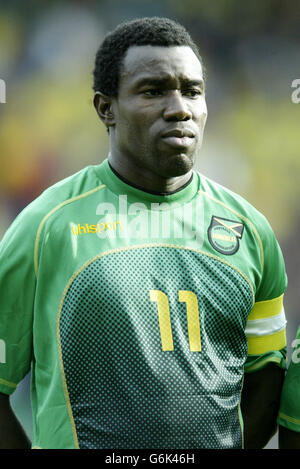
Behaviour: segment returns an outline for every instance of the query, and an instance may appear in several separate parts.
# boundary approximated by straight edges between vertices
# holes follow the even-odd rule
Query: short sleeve
[[[300,432],[300,327],[299,325],[296,337],[292,344],[293,350],[291,358],[284,382],[282,391],[279,415],[277,420],[278,424],[292,431]]]
[[[30,216],[29,210],[25,209],[15,220],[5,234],[0,244],[0,392],[10,395],[30,369],[32,354],[32,332],[33,310],[35,291],[34,253],[35,229],[34,218]]]
[[[256,290],[255,303],[248,317],[245,331],[248,343],[248,358],[245,368],[246,372],[255,371],[270,362],[274,362],[285,369],[286,349],[286,319],[284,307],[284,293],[287,287],[287,278],[284,260],[282,252],[278,242],[267,220],[266,219],[264,225],[260,230],[261,249],[262,255],[261,263],[262,265],[260,281]]]

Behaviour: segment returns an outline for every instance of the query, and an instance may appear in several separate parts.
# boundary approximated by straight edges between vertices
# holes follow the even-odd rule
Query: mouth
[[[195,135],[194,132],[189,129],[185,128],[179,129],[180,128],[176,128],[174,129],[170,129],[162,133],[161,136],[162,140],[167,144],[174,147],[179,147],[186,148],[192,145],[194,142]]]

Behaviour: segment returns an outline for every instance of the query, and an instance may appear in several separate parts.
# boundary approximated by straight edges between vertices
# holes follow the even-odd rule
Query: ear
[[[98,91],[96,92],[95,93],[93,102],[97,113],[101,120],[107,128],[114,125],[115,121],[112,106],[112,100],[114,99],[105,95],[99,91]]]

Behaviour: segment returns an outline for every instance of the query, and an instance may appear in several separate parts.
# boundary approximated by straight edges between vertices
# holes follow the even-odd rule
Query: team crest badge
[[[208,238],[210,243],[214,249],[223,254],[228,255],[233,255],[238,251],[239,247],[239,241],[242,237],[244,228],[243,224],[234,220],[230,220],[214,216],[212,216],[211,222],[208,231]]]

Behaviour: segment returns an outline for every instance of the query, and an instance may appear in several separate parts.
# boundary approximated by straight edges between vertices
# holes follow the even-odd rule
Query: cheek
[[[125,115],[119,114],[116,120],[115,130],[116,132],[116,137],[119,142],[133,141],[132,140],[136,138],[135,137],[136,133],[134,129],[135,129],[135,124],[128,114]]]
[[[143,155],[145,156],[151,149],[153,145],[151,143],[151,130],[149,127],[149,123],[143,115],[139,115],[133,114],[135,116],[127,114],[118,120],[116,124],[116,136],[117,144],[122,151],[126,152],[130,151],[130,154]]]
[[[127,127],[133,131],[135,137],[141,137],[146,135],[150,133],[152,128],[155,124],[159,117],[160,110],[158,105],[152,102],[146,103],[138,96],[134,96],[127,99],[118,109],[119,113],[118,117]]]
[[[120,135],[124,133],[129,135],[130,133],[131,138],[137,139],[140,135],[141,131],[143,131],[146,127],[146,121],[143,114],[137,112],[128,108],[124,109],[120,109],[119,113],[116,120],[116,127]]]
[[[203,99],[199,104],[197,107],[195,114],[197,120],[205,125],[205,124],[207,117],[207,108],[206,101]]]

